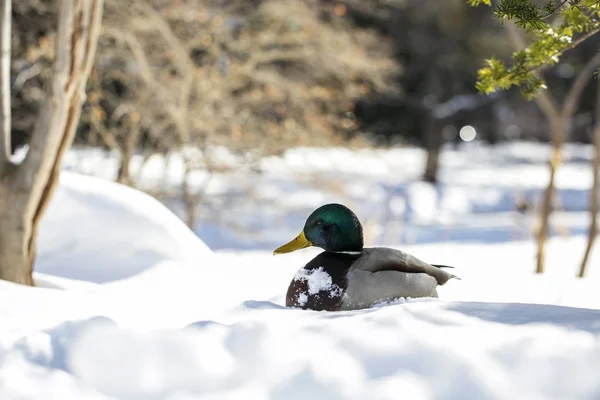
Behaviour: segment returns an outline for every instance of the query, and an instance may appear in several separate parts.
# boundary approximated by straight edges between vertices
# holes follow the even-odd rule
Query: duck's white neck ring
[[[362,251],[330,251],[333,253],[343,254],[356,255],[361,255],[362,253]]]

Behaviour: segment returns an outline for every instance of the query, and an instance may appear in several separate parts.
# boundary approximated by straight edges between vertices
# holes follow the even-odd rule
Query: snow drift
[[[588,279],[575,279],[576,259],[585,244],[582,237],[550,239],[547,273],[541,276],[531,273],[535,248],[532,243],[439,243],[402,248],[425,260],[455,265],[462,279],[440,287],[440,299],[401,300],[365,310],[332,313],[297,310],[283,307],[286,288],[298,268],[318,252],[315,248],[276,258],[266,251],[212,253],[191,231],[160,203],[138,191],[94,178],[63,172],[57,193],[43,222],[35,278],[43,287],[31,288],[0,281],[0,399],[105,399],[166,400],[211,399],[217,400],[372,399],[595,399],[600,398],[600,305],[598,269],[592,268]],[[600,262],[596,250],[591,261],[593,266]]]

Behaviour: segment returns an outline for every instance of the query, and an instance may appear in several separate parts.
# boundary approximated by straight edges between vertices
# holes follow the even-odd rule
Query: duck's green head
[[[288,243],[274,250],[274,254],[280,254],[287,253],[304,248],[312,246],[319,247],[327,251],[344,252],[362,251],[363,247],[363,233],[362,226],[356,215],[348,208],[340,204],[332,204],[324,205],[315,210],[308,218],[302,231],[298,236]]]

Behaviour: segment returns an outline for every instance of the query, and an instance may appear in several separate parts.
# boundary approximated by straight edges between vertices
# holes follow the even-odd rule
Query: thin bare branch
[[[179,98],[180,127],[181,141],[185,143],[189,142],[189,129],[188,125],[189,99],[193,85],[194,75],[194,65],[187,50],[171,29],[168,24],[159,13],[157,13],[149,4],[144,3],[143,7],[144,11],[168,44],[171,50],[175,52],[174,63],[180,73],[184,78],[183,86]]]
[[[596,93],[596,118],[593,130],[594,158],[593,157],[592,168],[593,183],[590,192],[590,224],[588,234],[588,239],[585,251],[580,266],[578,277],[585,277],[587,267],[596,238],[598,231],[597,221],[599,208],[599,194],[600,178],[599,174],[600,164],[600,81],[598,79]]]
[[[16,76],[14,81],[13,88],[15,91],[21,89],[28,80],[32,79],[40,74],[42,70],[40,63],[36,63],[28,68],[19,72]]]
[[[186,137],[187,133],[187,125],[183,120],[181,110],[177,106],[175,101],[171,97],[166,89],[160,85],[158,80],[153,74],[147,57],[142,45],[135,35],[130,32],[112,27],[104,29],[106,34],[125,41],[136,60],[140,69],[140,75],[145,84],[151,89],[155,91],[163,100],[165,108],[171,117],[173,122],[177,127],[178,131],[182,137]]]
[[[11,84],[10,80],[11,58],[11,42],[12,0],[1,0],[0,19],[0,169],[6,164],[11,162]]]
[[[540,217],[540,224],[537,241],[537,252],[536,273],[543,273],[545,264],[545,245],[548,234],[549,220],[555,193],[555,176],[561,162],[561,148],[565,140],[567,131],[567,125],[575,110],[582,92],[592,75],[594,68],[600,61],[599,55],[591,59],[580,73],[569,90],[560,110],[555,100],[548,91],[542,91],[534,99],[550,123],[552,134],[552,154],[549,164],[549,180],[544,193]],[[518,50],[525,47],[524,42],[518,29],[513,23],[507,23],[507,27],[511,41]]]
[[[145,3],[143,5],[143,10],[148,16],[151,22],[146,21],[147,25],[154,27],[158,30],[170,47],[170,49],[176,53],[176,57],[174,57],[174,63],[182,75],[185,75],[189,73],[193,70],[194,66],[185,47],[170,28],[168,24],[159,13],[154,10],[149,4]]]
[[[600,65],[600,54],[596,54],[593,58],[590,59],[579,73],[575,81],[569,89],[564,100],[562,110],[563,116],[570,119],[574,114],[578,105],[583,91],[589,82],[593,75],[594,70]]]

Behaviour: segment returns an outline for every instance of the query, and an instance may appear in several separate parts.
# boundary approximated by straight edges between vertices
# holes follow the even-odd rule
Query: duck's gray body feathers
[[[363,250],[363,254],[351,265],[346,276],[347,286],[339,309],[345,310],[369,307],[380,302],[399,298],[438,297],[436,287],[442,285],[455,276],[440,268],[427,263],[411,255],[395,249],[379,247],[381,248],[367,248]]]
[[[367,308],[381,302],[401,298],[438,297],[436,289],[437,285],[437,281],[431,276],[424,273],[411,273],[389,270],[374,272],[355,270],[350,270],[347,275],[347,286],[340,306],[340,310],[347,310]]]

